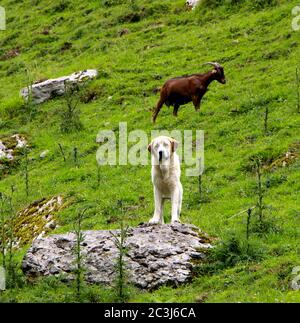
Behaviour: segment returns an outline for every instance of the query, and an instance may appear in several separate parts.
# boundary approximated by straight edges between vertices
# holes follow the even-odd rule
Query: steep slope
[[[135,225],[149,219],[153,209],[152,187],[150,180],[150,166],[121,166],[96,168],[96,136],[100,129],[119,130],[119,122],[127,122],[128,132],[138,129],[146,130],[149,138],[152,129],[205,130],[205,173],[202,179],[203,197],[199,201],[198,178],[183,177],[184,195],[182,221],[193,223],[212,235],[226,241],[234,236],[244,242],[246,215],[232,216],[256,204],[257,200],[255,174],[249,170],[251,157],[260,153],[267,165],[285,156],[289,150],[299,155],[299,116],[296,99],[295,70],[299,60],[299,33],[291,29],[291,10],[297,3],[293,1],[282,1],[277,5],[260,9],[247,6],[222,6],[211,9],[200,6],[196,11],[186,11],[182,0],[148,1],[93,1],[87,2],[62,0],[56,3],[46,0],[16,1],[3,0],[1,4],[7,9],[7,31],[0,31],[0,132],[5,136],[16,133],[25,134],[30,143],[29,162],[29,197],[26,196],[22,165],[16,166],[10,174],[1,177],[0,190],[9,195],[11,186],[15,185],[14,204],[16,209],[21,209],[31,202],[45,196],[61,195],[70,200],[70,205],[59,213],[60,228],[55,232],[66,232],[73,229],[74,219],[80,208],[88,208],[83,225],[84,229],[118,228],[121,215],[118,201],[123,200],[126,224]],[[262,260],[242,261],[231,268],[196,275],[192,284],[174,289],[166,287],[152,293],[138,293],[130,300],[140,301],[300,301],[299,293],[290,290],[292,268],[299,265],[299,181],[299,158],[289,165],[264,172],[263,181],[267,188],[265,194],[265,215],[272,223],[273,230],[260,234],[254,231],[250,238],[254,248],[263,252]],[[61,76],[87,68],[97,68],[100,76],[87,87],[85,98],[91,93],[95,99],[87,103],[80,102],[82,131],[66,134],[60,131],[60,113],[66,102],[60,97],[34,108],[25,105],[19,96],[19,90],[33,81]],[[156,125],[151,124],[151,110],[159,98],[154,90],[170,77],[204,71],[202,64],[207,61],[219,61],[224,67],[228,82],[226,87],[213,82],[203,102],[200,113],[196,113],[190,104],[180,110],[178,118],[174,118],[165,106],[161,112]],[[34,286],[25,286],[13,296],[17,301],[35,301],[45,284],[50,291],[41,298],[45,301],[69,301],[64,295],[64,285],[50,286],[42,282]],[[268,134],[264,134],[264,114],[267,106],[269,110]],[[51,151],[43,160],[38,157],[45,150]],[[62,146],[66,157],[64,162],[58,143]],[[74,148],[78,148],[78,159],[74,161]],[[110,297],[103,290],[102,300]]]

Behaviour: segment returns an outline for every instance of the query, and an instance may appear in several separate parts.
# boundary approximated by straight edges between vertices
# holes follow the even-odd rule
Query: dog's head
[[[170,137],[164,136],[160,136],[152,140],[152,142],[148,145],[148,149],[150,153],[154,156],[155,160],[159,162],[160,164],[165,162],[169,160],[171,156],[176,150],[178,146],[178,142],[174,139]]]

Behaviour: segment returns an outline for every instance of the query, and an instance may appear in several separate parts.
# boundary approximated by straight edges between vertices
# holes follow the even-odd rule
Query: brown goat
[[[193,74],[191,75],[173,78],[167,81],[166,82],[161,89],[160,94],[160,99],[155,110],[154,111],[152,119],[154,123],[164,103],[168,106],[174,106],[173,115],[177,117],[178,110],[180,106],[188,103],[192,101],[197,112],[200,108],[201,99],[207,91],[209,85],[212,81],[216,80],[224,85],[226,81],[223,67],[217,63],[209,62],[204,64],[209,64],[214,66],[213,70],[203,74]]]

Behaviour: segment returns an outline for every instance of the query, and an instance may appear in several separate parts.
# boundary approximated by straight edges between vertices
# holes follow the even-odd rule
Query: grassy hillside
[[[60,227],[54,232],[66,232],[73,229],[73,223],[79,208],[88,207],[87,216],[83,223],[84,229],[107,229],[119,227],[120,217],[119,200],[124,201],[126,223],[133,226],[150,219],[153,211],[153,195],[150,177],[150,166],[131,166],[101,167],[97,176],[96,150],[98,146],[95,141],[98,131],[103,129],[118,130],[119,122],[127,122],[129,131],[143,128],[150,135],[152,129],[181,130],[205,130],[205,172],[203,176],[203,197],[199,201],[198,178],[182,176],[184,191],[182,221],[195,224],[222,242],[213,256],[214,264],[200,267],[190,284],[176,288],[164,287],[151,293],[138,291],[131,294],[129,301],[174,302],[300,302],[300,293],[290,289],[293,267],[300,265],[300,192],[299,158],[289,165],[268,171],[268,165],[283,157],[290,149],[299,156],[299,128],[300,116],[297,110],[295,70],[299,62],[300,33],[291,29],[291,11],[298,1],[261,1],[244,1],[239,5],[214,1],[208,6],[206,1],[194,11],[186,11],[183,0],[123,1],[101,0],[85,2],[77,0],[32,0],[28,1],[2,0],[7,14],[7,31],[0,31],[0,136],[18,133],[25,134],[29,141],[29,197],[26,196],[22,167],[17,165],[9,174],[1,176],[0,191],[10,195],[10,186],[15,185],[14,204],[18,211],[36,199],[62,194],[70,203],[58,214]],[[62,76],[87,68],[97,68],[100,76],[88,85],[84,95],[93,94],[96,98],[88,103],[80,102],[82,130],[67,134],[60,131],[60,113],[66,103],[62,97],[31,108],[31,117],[19,94],[19,90],[31,81]],[[163,108],[154,126],[151,122],[151,110],[159,99],[154,90],[168,78],[208,70],[202,64],[208,61],[217,61],[224,66],[227,82],[226,86],[213,82],[203,101],[200,114],[190,104],[180,109],[178,119],[172,116],[171,109]],[[45,280],[33,285],[22,283],[21,287],[0,294],[0,301],[72,301],[72,288],[53,280]],[[245,252],[246,214],[233,216],[257,203],[257,185],[255,173],[251,169],[251,157],[261,154],[265,168],[263,176],[266,230],[257,230],[257,214],[254,215],[250,237],[250,252]],[[105,288],[94,286],[87,292],[86,301],[112,301],[111,293]],[[264,134],[264,114],[267,106],[269,110],[268,132]],[[40,153],[48,148],[50,152],[44,160],[39,158]],[[67,160],[63,161],[58,144],[64,148]],[[78,147],[78,162],[74,163],[73,152]],[[20,261],[26,250],[27,246],[17,254]],[[164,213],[169,221],[169,205]],[[228,257],[234,260],[226,263]]]

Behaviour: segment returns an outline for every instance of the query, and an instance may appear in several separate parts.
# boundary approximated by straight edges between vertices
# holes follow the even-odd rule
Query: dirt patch
[[[0,61],[4,61],[15,57],[19,56],[21,52],[20,49],[21,48],[16,48],[12,49],[8,51],[1,56],[0,57]]]

